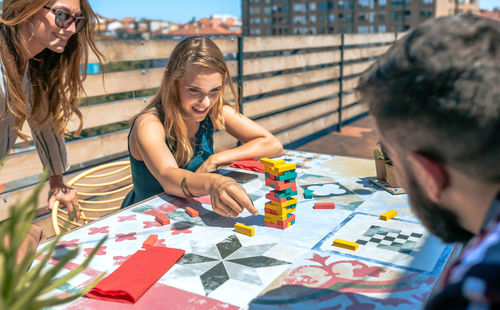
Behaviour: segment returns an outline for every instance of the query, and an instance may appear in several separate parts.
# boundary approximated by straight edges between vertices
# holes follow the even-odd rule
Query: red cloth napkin
[[[133,304],[184,255],[185,250],[171,248],[150,246],[143,250],[139,250],[129,258],[118,268],[112,273],[100,281],[86,296],[95,299]]]
[[[229,166],[233,167],[247,170],[260,172],[263,173],[265,172],[263,163],[262,165],[258,160],[241,160],[237,161],[233,161],[231,165]]]

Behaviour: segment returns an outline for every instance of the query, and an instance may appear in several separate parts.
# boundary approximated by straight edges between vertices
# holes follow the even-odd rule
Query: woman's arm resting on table
[[[254,207],[252,202],[242,187],[230,178],[215,174],[207,173],[194,174],[193,172],[179,168],[171,151],[165,143],[165,134],[163,125],[156,115],[149,114],[145,114],[137,118],[131,133],[129,142],[131,155],[136,159],[144,162],[149,170],[159,182],[166,193],[172,195],[180,197],[187,197],[181,187],[182,180],[185,179],[185,183],[190,193],[195,196],[211,195],[212,207],[214,211],[223,216],[236,216],[245,209],[255,215],[259,213]]]
[[[264,128],[245,116],[241,114],[236,113],[234,109],[228,105],[224,105],[223,110],[223,116],[225,121],[226,131],[234,137],[243,142],[244,144],[235,148],[216,153],[211,156],[198,168],[196,172],[208,172],[216,170],[220,166],[229,164],[233,161],[254,158],[281,156],[283,152],[283,146],[279,140]]]

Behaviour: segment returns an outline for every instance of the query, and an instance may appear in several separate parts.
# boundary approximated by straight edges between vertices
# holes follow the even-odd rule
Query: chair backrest
[[[104,164],[87,170],[76,176],[68,182],[68,185],[74,187],[77,191],[81,219],[77,222],[69,220],[67,211],[65,207],[61,208],[57,200],[52,211],[52,224],[56,235],[60,234],[61,230],[65,228],[69,230],[86,224],[120,208],[123,200],[133,185],[130,169],[130,163],[128,160]]]

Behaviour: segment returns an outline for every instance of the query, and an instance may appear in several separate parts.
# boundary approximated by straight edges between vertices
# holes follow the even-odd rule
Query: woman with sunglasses
[[[78,108],[83,81],[86,75],[89,47],[102,60],[102,55],[96,48],[93,37],[97,17],[86,0],[4,0],[0,22],[0,158],[4,158],[12,148],[18,137],[26,141],[29,137],[21,130],[26,120],[31,130],[31,136],[44,167],[48,170],[50,187],[48,201],[49,209],[57,200],[71,212],[75,210],[78,218],[76,191],[63,183],[62,174],[69,166],[63,134],[73,113],[81,120],[77,135],[82,129],[82,115]]]

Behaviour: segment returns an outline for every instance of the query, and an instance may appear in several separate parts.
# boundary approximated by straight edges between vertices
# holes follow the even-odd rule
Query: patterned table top
[[[374,161],[370,160],[291,151],[280,158],[297,164],[298,205],[295,213],[296,223],[285,230],[264,227],[264,205],[270,188],[265,186],[263,173],[258,179],[243,185],[261,214],[252,217],[246,210],[235,219],[224,218],[211,211],[209,196],[195,199],[181,199],[165,195],[161,195],[72,232],[63,237],[61,251],[78,245],[83,250],[67,267],[68,271],[80,264],[103,235],[108,234],[109,238],[86,270],[54,293],[64,295],[86,284],[103,272],[111,273],[127,258],[141,248],[143,241],[152,233],[160,237],[156,244],[185,250],[186,254],[154,285],[133,305],[108,302],[82,298],[60,308],[69,309],[260,309],[417,309],[421,307],[436,284],[439,275],[450,258],[453,247],[442,243],[427,232],[410,210],[406,195],[392,195],[370,182],[369,178],[375,175]],[[332,246],[333,240],[337,238],[359,242],[359,250],[353,251]],[[250,237],[234,232],[236,221],[254,227],[256,236]],[[313,202],[328,202],[335,201],[336,208],[332,210],[313,210]],[[172,223],[162,227],[153,219],[157,213],[165,213]],[[379,215],[389,210],[398,210],[398,217],[386,222],[379,219]],[[192,218],[183,210],[189,205],[199,211],[200,217]],[[304,189],[312,190],[313,199],[304,199]]]

